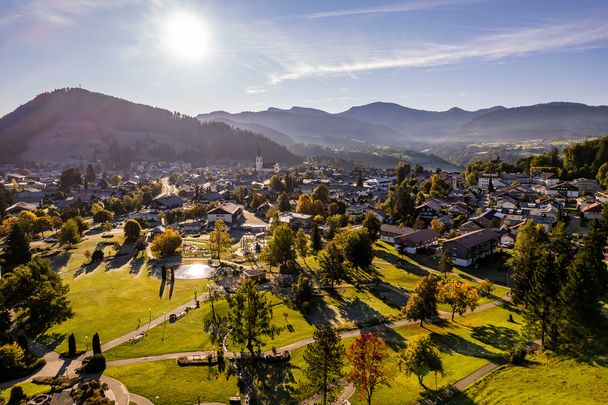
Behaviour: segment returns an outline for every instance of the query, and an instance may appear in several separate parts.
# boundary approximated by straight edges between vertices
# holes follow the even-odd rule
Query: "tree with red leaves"
[[[389,357],[385,341],[376,334],[372,333],[363,332],[348,349],[347,356],[352,366],[351,370],[347,377],[348,381],[355,385],[359,395],[367,400],[368,405],[370,405],[374,391],[379,385],[389,385],[389,372],[384,361]]]

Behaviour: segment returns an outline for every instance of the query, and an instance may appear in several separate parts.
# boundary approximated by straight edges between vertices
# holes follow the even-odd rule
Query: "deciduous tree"
[[[437,306],[437,293],[439,278],[432,274],[426,276],[418,282],[413,293],[409,297],[408,301],[404,309],[404,312],[407,319],[412,320],[419,320],[421,327],[424,321],[429,321],[433,319],[438,315]]]
[[[414,374],[418,377],[419,384],[426,389],[423,380],[426,375],[431,372],[439,373],[443,374],[443,365],[436,348],[431,340],[429,335],[423,335],[410,338],[406,346],[399,354],[399,358],[398,362],[400,370],[405,372],[407,376]]]
[[[389,385],[390,374],[385,363],[388,356],[387,346],[384,340],[373,333],[363,332],[348,349],[347,356],[352,368],[347,377],[348,381],[354,384],[357,388],[358,394],[364,398],[369,405],[371,405],[372,397],[376,388],[381,385]]]
[[[451,319],[454,320],[455,313],[462,315],[469,309],[472,311],[477,307],[479,299],[479,293],[477,288],[470,284],[460,280],[447,280],[439,284],[439,301],[449,305],[452,310]]]
[[[338,282],[346,278],[346,268],[344,263],[345,259],[341,250],[333,242],[329,242],[318,256],[318,262],[319,266],[318,271],[318,276],[322,284],[329,284],[332,288]]]
[[[216,256],[221,261],[221,254],[229,248],[233,242],[233,240],[228,231],[228,228],[225,224],[223,220],[219,219],[214,223],[214,230],[210,233],[209,238],[209,243],[210,249]]]
[[[179,233],[171,228],[167,228],[164,232],[156,236],[150,246],[150,249],[156,254],[162,257],[170,256],[175,254],[182,244],[182,239]]]

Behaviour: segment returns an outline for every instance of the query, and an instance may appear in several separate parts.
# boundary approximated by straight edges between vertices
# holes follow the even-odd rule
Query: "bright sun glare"
[[[203,20],[199,17],[193,14],[188,14],[184,12],[179,12],[169,15],[165,22],[161,33],[162,42],[165,49],[170,55],[182,61],[191,62],[197,62],[203,59],[209,51],[209,43],[210,39],[208,30]]]

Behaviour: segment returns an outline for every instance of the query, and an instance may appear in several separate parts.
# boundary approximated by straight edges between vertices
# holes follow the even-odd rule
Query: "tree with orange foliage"
[[[385,341],[376,334],[372,333],[363,332],[348,349],[347,357],[351,364],[352,368],[346,379],[355,385],[358,391],[358,395],[367,400],[368,405],[371,405],[372,396],[376,388],[380,385],[389,385],[390,373],[386,366],[385,362],[389,355]]]

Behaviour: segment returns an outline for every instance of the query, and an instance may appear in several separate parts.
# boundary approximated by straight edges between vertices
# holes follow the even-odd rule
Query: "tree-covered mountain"
[[[233,121],[236,125],[247,124],[257,124],[274,129],[285,134],[295,141],[302,143],[309,143],[338,146],[347,142],[361,142],[375,144],[387,144],[387,140],[403,140],[404,136],[395,130],[383,125],[357,120],[349,117],[331,114],[318,110],[296,107],[288,110],[273,108],[258,112],[244,112],[233,114],[221,111],[208,114],[201,114],[196,117],[203,122],[226,119]]]
[[[605,135],[608,131],[608,106],[592,106],[576,103],[555,102],[529,106],[503,109],[489,112],[473,119],[459,128],[454,134],[454,138],[462,140],[517,140],[540,139],[559,139],[576,138]]]
[[[160,159],[179,159],[196,163],[230,161],[252,161],[258,148],[262,149],[267,160],[288,163],[297,163],[300,159],[280,145],[262,136],[250,131],[234,128],[222,122],[203,123],[192,117],[162,109],[134,103],[114,97],[77,88],[57,90],[41,94],[0,119],[0,162],[13,162],[18,160],[57,161],[73,158],[98,159],[109,160],[121,164],[139,160]]]
[[[394,103],[377,102],[353,107],[341,113],[333,114],[319,110],[300,107],[285,109],[270,108],[264,111],[233,114],[217,112],[197,116],[201,121],[220,120],[230,120],[240,128],[253,123],[277,130],[297,142],[325,145],[353,147],[358,143],[393,146],[412,149],[412,144],[430,144],[434,142],[473,142],[501,140],[505,141],[539,139],[566,139],[605,135],[608,131],[608,106],[591,106],[573,103],[553,103],[511,108],[499,106],[473,111],[468,111],[455,107],[445,111],[428,111],[409,108]]]

